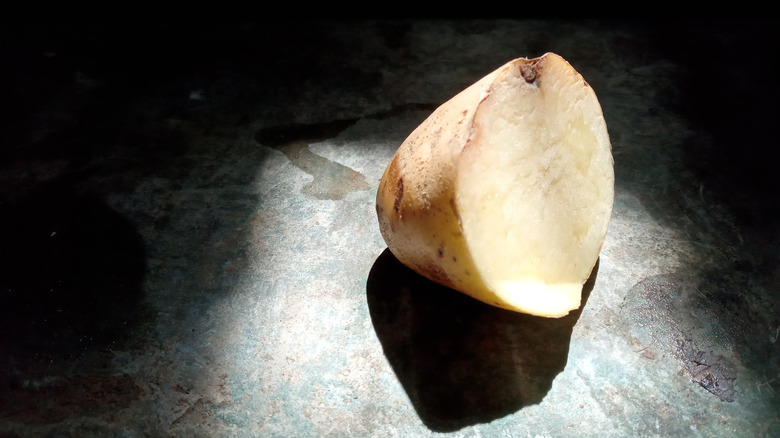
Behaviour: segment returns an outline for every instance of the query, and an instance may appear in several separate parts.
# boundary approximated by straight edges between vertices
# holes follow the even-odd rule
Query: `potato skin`
[[[478,275],[466,246],[459,222],[458,207],[455,201],[455,188],[459,158],[463,149],[468,146],[473,129],[474,115],[481,100],[485,98],[494,74],[490,74],[440,106],[406,138],[388,165],[380,182],[377,194],[376,207],[380,231],[391,252],[405,265],[431,280],[496,305],[498,300],[485,287]]]

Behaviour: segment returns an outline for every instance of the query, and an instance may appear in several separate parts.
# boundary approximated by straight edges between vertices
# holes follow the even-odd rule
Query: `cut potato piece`
[[[602,111],[592,87],[562,58],[552,52],[535,59],[518,58],[502,66],[436,109],[401,145],[385,171],[377,192],[377,208],[380,230],[391,252],[404,264],[429,279],[501,308],[542,316],[559,318],[580,306],[582,288],[598,258],[611,215],[614,193],[614,175],[610,141]]]

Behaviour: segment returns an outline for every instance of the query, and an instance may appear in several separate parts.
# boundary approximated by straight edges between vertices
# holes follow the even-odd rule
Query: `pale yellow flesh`
[[[528,83],[519,75],[506,75],[480,107],[472,148],[465,148],[459,165],[456,197],[463,233],[475,265],[486,287],[510,306],[524,312],[545,316],[561,316],[579,307],[582,287],[592,268],[603,241],[612,205],[612,166],[608,140],[604,137],[606,130],[592,129],[593,120],[585,120],[592,115],[590,90],[579,83],[566,83],[567,77],[557,79],[552,72],[536,83]]]

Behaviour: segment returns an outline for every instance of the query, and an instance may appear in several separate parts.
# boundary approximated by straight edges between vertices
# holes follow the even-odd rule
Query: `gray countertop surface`
[[[0,283],[0,436],[479,437],[780,437],[780,325],[778,252],[777,107],[778,40],[773,21],[732,23],[494,20],[417,20],[126,27],[7,27],[3,29],[2,144],[0,148],[0,234],[3,250]],[[562,55],[584,76],[599,96],[612,140],[616,177],[614,210],[599,262],[584,290],[583,308],[562,319],[537,318],[492,308],[422,279],[395,261],[379,234],[374,204],[379,178],[399,144],[435,107],[511,58],[537,56],[549,51]]]

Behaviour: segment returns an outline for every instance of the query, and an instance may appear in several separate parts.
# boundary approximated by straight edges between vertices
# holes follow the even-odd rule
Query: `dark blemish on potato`
[[[463,228],[462,227],[462,223],[454,198],[450,198],[449,200],[449,204],[452,211],[457,220],[459,229],[462,233]]]
[[[400,216],[400,206],[403,196],[404,191],[404,187],[403,178],[398,178],[398,180],[395,192],[394,210],[396,214]]]
[[[452,258],[453,262],[457,262],[457,258],[454,256],[452,256]]]
[[[536,63],[532,62],[526,62],[520,64],[520,73],[524,80],[528,83],[533,83],[537,80],[536,67]]]
[[[418,265],[416,271],[420,273],[423,276],[439,284],[443,285],[447,287],[453,287],[453,283],[445,271],[439,266],[435,264],[431,263],[427,263]]]
[[[441,258],[442,258],[444,254],[443,250],[444,249],[440,247],[440,248],[437,249],[437,253],[440,259]]]
[[[462,124],[468,115],[468,110],[466,109],[467,110],[463,110],[461,114],[461,118],[458,120],[457,124]]]

